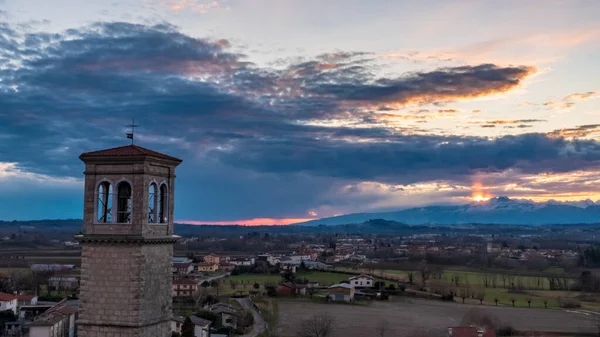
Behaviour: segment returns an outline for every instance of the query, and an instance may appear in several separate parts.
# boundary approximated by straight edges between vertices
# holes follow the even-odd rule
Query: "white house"
[[[290,259],[294,261],[308,261],[312,260],[312,256],[308,254],[304,254],[302,255],[293,255],[289,256]]]
[[[370,276],[363,274],[360,275],[352,277],[349,278],[349,282],[352,286],[357,287],[370,288],[374,286],[374,278]]]
[[[239,258],[231,259],[227,262],[229,263],[236,266],[250,266],[254,265],[255,261],[255,258],[253,257],[249,258]]]
[[[194,325],[195,337],[210,337],[210,329],[211,321],[200,318],[196,316],[190,316],[191,321]],[[171,322],[171,328],[172,332],[176,332],[181,333],[181,329],[185,321],[185,317],[176,315],[173,315]]]
[[[78,308],[69,306],[64,303],[67,301],[63,301],[48,310],[34,320],[29,326],[29,337],[75,337],[76,333],[76,327],[75,322],[77,318]]]
[[[4,293],[0,292],[0,311],[12,310],[16,315],[17,312],[17,296],[13,294]]]

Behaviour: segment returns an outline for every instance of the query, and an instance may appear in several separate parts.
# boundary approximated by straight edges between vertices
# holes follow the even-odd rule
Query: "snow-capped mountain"
[[[481,202],[475,202],[462,205],[438,206],[417,207],[394,212],[374,213],[358,213],[304,222],[299,225],[332,225],[357,224],[373,219],[382,219],[400,222],[413,225],[420,224],[465,224],[476,223],[518,225],[570,224],[587,223],[600,223],[600,204],[591,200],[575,202],[560,202],[552,200],[542,203],[537,203],[530,200],[512,199],[505,197],[497,197]]]

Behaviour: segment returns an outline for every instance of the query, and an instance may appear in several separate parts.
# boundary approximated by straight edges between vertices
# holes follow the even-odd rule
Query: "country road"
[[[244,309],[252,312],[254,319],[254,323],[251,331],[245,334],[240,337],[255,337],[262,333],[265,329],[266,323],[261,315],[257,311],[254,307],[253,303],[249,298],[245,297],[246,298],[237,298],[235,299]]]

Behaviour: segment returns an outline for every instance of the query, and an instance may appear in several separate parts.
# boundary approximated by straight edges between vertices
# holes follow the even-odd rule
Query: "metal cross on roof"
[[[132,118],[132,123],[128,125],[125,126],[127,127],[131,127],[131,133],[126,133],[128,139],[131,139],[131,143],[133,146],[134,142],[134,132],[135,128],[140,126],[141,125],[136,125],[135,122],[134,118]]]

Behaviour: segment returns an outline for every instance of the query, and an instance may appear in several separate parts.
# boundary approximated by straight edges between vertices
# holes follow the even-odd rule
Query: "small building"
[[[180,274],[187,274],[191,273],[194,269],[193,263],[189,262],[183,262],[181,263],[173,263],[173,273]]]
[[[230,263],[225,262],[221,262],[220,264],[219,262],[218,270],[231,271],[234,269],[235,269],[236,266]]]
[[[50,286],[57,289],[62,289],[73,290],[78,288],[79,286],[79,282],[78,278],[74,277],[65,277],[53,276],[55,277],[50,277],[48,281]]]
[[[200,318],[196,316],[192,315],[190,319],[194,325],[195,334],[193,335],[196,337],[207,337],[211,336],[210,331],[210,326],[212,323],[211,321]],[[185,317],[177,315],[174,315],[171,321],[171,326],[172,332],[181,333],[181,329],[185,321]]]
[[[374,278],[368,275],[362,274],[360,274],[360,275],[352,277],[349,278],[349,283],[353,286],[355,287],[370,288],[374,286]]]
[[[355,290],[354,286],[344,283],[337,284],[330,286],[327,290],[328,294],[328,298],[334,301],[342,301],[349,302],[354,300]]]
[[[220,262],[220,257],[217,255],[212,253],[203,257],[203,261],[206,263],[217,264],[217,266]]]
[[[30,266],[30,270],[35,273],[36,272],[58,272],[71,271],[75,269],[75,265],[69,264],[33,264]]]
[[[248,258],[233,258],[229,260],[229,263],[235,266],[251,266],[255,264],[255,259],[252,257]]]
[[[212,312],[221,316],[221,321],[223,326],[230,327],[237,329],[237,321],[240,314],[241,314],[239,310],[232,306],[228,304],[224,303],[215,303],[207,309]]]
[[[66,304],[66,301],[61,301],[38,317],[29,325],[29,337],[74,337],[77,335],[76,324],[75,324],[79,311],[77,307],[70,306]]]
[[[206,262],[202,263],[198,263],[197,266],[197,270],[201,272],[215,272],[218,270],[219,266],[217,263],[211,263]]]
[[[11,310],[16,314],[17,314],[17,296],[13,294],[11,294],[0,292],[0,311],[4,311]]]
[[[188,297],[193,295],[197,291],[198,287],[198,281],[191,279],[177,279],[172,281],[172,296],[176,297],[183,296]]]
[[[307,285],[303,284],[283,283],[279,285],[278,285],[276,289],[277,294],[281,296],[287,296],[300,294],[301,295],[305,295],[306,291]]]
[[[17,294],[17,307],[19,308],[23,306],[34,305],[36,305],[38,297],[34,295],[28,294]]]

